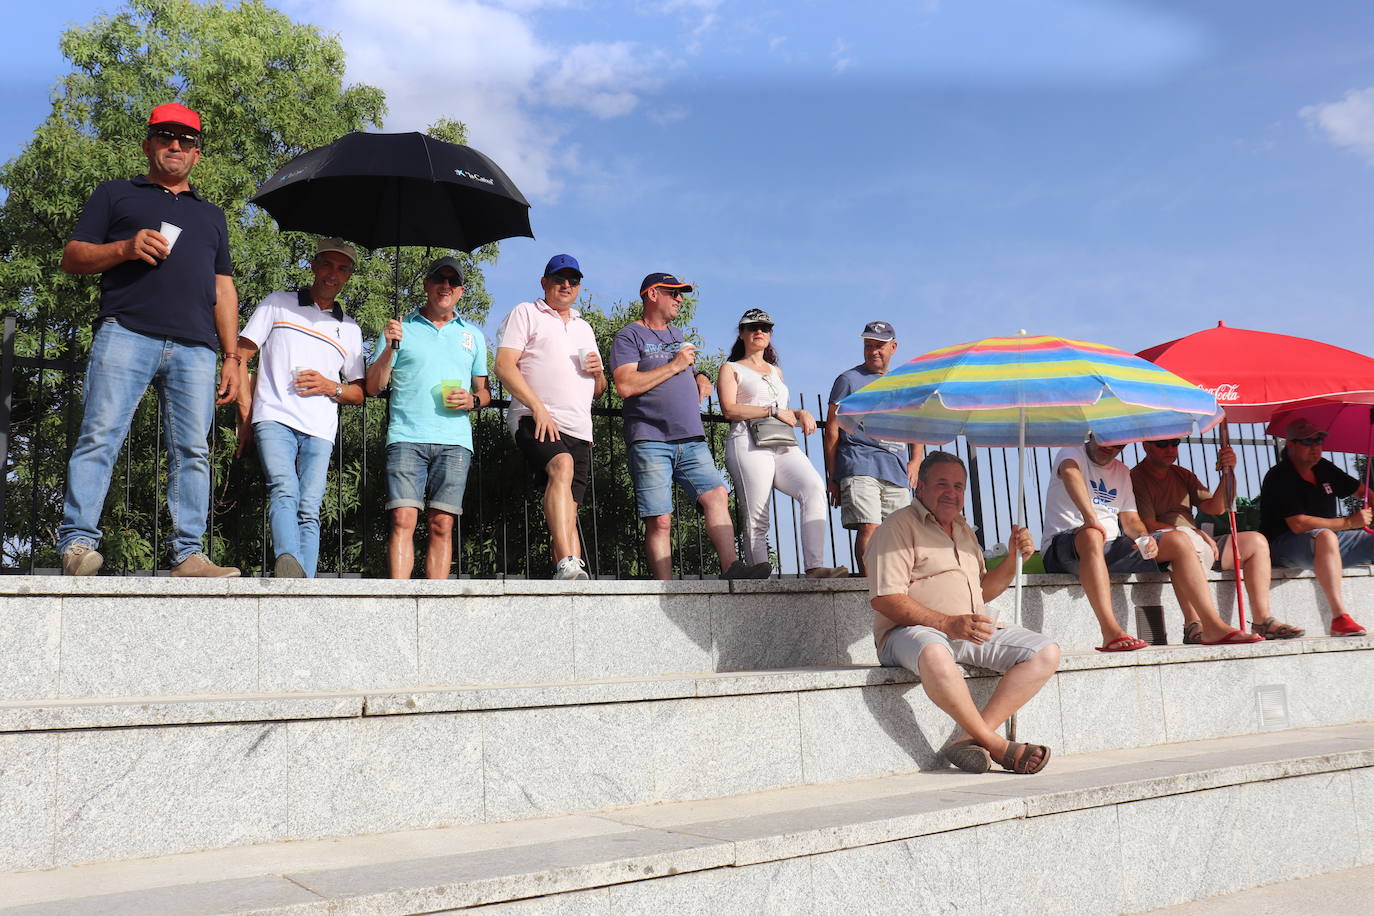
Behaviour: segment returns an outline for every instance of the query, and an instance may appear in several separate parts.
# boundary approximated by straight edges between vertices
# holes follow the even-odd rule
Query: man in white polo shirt
[[[427,508],[428,540],[425,563],[426,579],[447,579],[452,561],[452,532],[456,517],[461,514],[466,481],[474,452],[469,412],[491,403],[487,380],[487,348],[484,333],[455,310],[464,292],[460,261],[453,257],[441,257],[430,264],[424,277],[425,305],[402,320],[392,319],[385,327],[367,374],[367,392],[374,395],[391,387],[387,448],[388,509],[390,516],[388,559],[390,578],[411,579],[414,565],[413,538],[421,510]]]
[[[498,333],[497,374],[512,397],[507,419],[516,443],[544,490],[543,505],[551,537],[556,579],[588,579],[577,531],[577,511],[590,476],[592,433],[591,402],[605,391],[607,383],[593,330],[572,305],[580,291],[583,275],[575,258],[562,253],[551,258],[540,281],[544,297],[515,307],[503,321]]]
[[[356,250],[340,238],[321,239],[311,264],[314,280],[311,286],[295,291],[274,292],[263,299],[240,334],[238,344],[244,376],[239,388],[239,455],[250,437],[255,438],[269,488],[269,521],[275,558],[273,577],[315,577],[318,556],[320,507],[338,422],[338,404],[360,404],[363,399],[363,364],[361,332],[356,322],[345,314],[336,299],[355,271]],[[247,365],[260,348],[262,356],[255,390],[247,375]]]

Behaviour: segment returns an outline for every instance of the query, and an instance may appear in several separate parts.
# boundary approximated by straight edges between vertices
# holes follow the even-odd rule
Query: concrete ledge
[[[394,582],[382,580],[185,580],[101,577],[84,579],[0,576],[0,696],[20,700],[114,697],[414,690],[431,687],[643,678],[675,673],[876,664],[865,580],[718,582],[593,581],[580,583],[478,580]],[[1088,651],[1100,641],[1095,620],[1070,576],[1037,576],[1024,592],[1023,624],[1053,636],[1066,651]],[[1317,636],[1324,633],[1329,613],[1310,574],[1284,571],[1275,579],[1274,613]],[[1124,578],[1114,586],[1118,618],[1129,632],[1136,631],[1135,606],[1160,604],[1173,642],[1181,641],[1182,619],[1163,576]],[[1354,608],[1374,605],[1374,581],[1363,568],[1347,571],[1344,586]],[[1231,613],[1231,583],[1218,584],[1222,610]],[[992,607],[1010,619],[1011,596],[1003,595]]]
[[[954,728],[907,672],[892,669],[841,668],[689,676],[583,683],[393,692],[6,705],[0,715],[18,729],[0,733],[0,804],[14,815],[0,822],[0,869],[20,870],[289,840],[516,820],[627,805],[678,801],[940,768],[939,750]],[[1117,655],[1070,656],[1069,662],[1018,715],[1019,736],[1050,745],[1057,755],[1135,748],[1148,755],[1160,744],[1251,733],[1270,728],[1332,725],[1366,720],[1374,706],[1371,643],[1308,640],[1209,650],[1205,659],[1184,648]],[[976,700],[986,702],[998,679],[977,674],[968,681]],[[1286,709],[1286,721],[1272,721],[1274,707]],[[1337,644],[1344,651],[1303,651]]]
[[[825,914],[862,904],[867,911],[1002,913],[1014,911],[1096,913],[1135,912],[1264,883],[1374,863],[1374,723],[1305,730],[1061,757],[1041,776],[968,775],[949,770],[788,789],[687,803],[643,806],[520,822],[254,847],[0,876],[6,916],[259,913],[298,916],[432,912],[487,905],[494,914],[670,912]]]
[[[0,734],[27,731],[306,720],[570,706],[794,692],[919,683],[919,677],[906,669],[874,666],[817,667],[710,673],[686,672],[655,677],[542,683],[440,687],[409,691],[304,692],[158,697],[118,697],[77,700],[27,700],[0,702]],[[1352,638],[1283,640],[1243,646],[1170,646],[1125,653],[1064,653],[1058,673],[1198,664],[1207,662],[1374,650],[1374,636]],[[970,667],[964,673],[970,679],[996,678],[993,673]]]

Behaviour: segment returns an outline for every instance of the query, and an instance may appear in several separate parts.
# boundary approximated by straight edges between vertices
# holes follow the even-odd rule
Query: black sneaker
[[[754,564],[747,564],[742,560],[737,559],[720,577],[724,580],[749,579],[765,579],[771,576],[772,570],[771,563],[765,562]]]

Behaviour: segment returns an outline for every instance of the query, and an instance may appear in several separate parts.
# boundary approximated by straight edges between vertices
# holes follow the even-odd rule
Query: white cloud
[[[836,39],[830,54],[835,74],[842,73],[852,65],[853,61],[851,56],[852,44],[842,39]]]
[[[1299,111],[1300,116],[1324,134],[1327,140],[1336,146],[1350,149],[1374,163],[1374,87],[1348,90],[1341,101],[1306,106]]]
[[[467,124],[470,143],[498,161],[530,200],[554,201],[561,191],[560,173],[576,164],[577,150],[566,142],[566,130],[540,114],[542,109],[585,112],[597,118],[622,117],[635,109],[642,94],[657,85],[653,74],[660,52],[623,41],[573,43],[540,37],[532,27],[532,10],[572,5],[570,0],[361,0],[279,0],[288,13],[339,35],[348,58],[348,80],[377,86],[385,92],[388,108],[384,129],[391,131],[422,130],[439,118],[454,118]]]

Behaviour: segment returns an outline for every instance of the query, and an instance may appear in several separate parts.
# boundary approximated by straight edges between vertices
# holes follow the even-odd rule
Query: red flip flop
[[[1203,639],[1200,644],[1212,646],[1221,645],[1237,645],[1264,642],[1264,637],[1258,634],[1252,633],[1237,629],[1230,632],[1220,640],[1210,641]]]
[[[1135,651],[1146,647],[1150,644],[1142,639],[1126,635],[1113,640],[1101,647],[1095,647],[1098,652],[1124,652]]]

